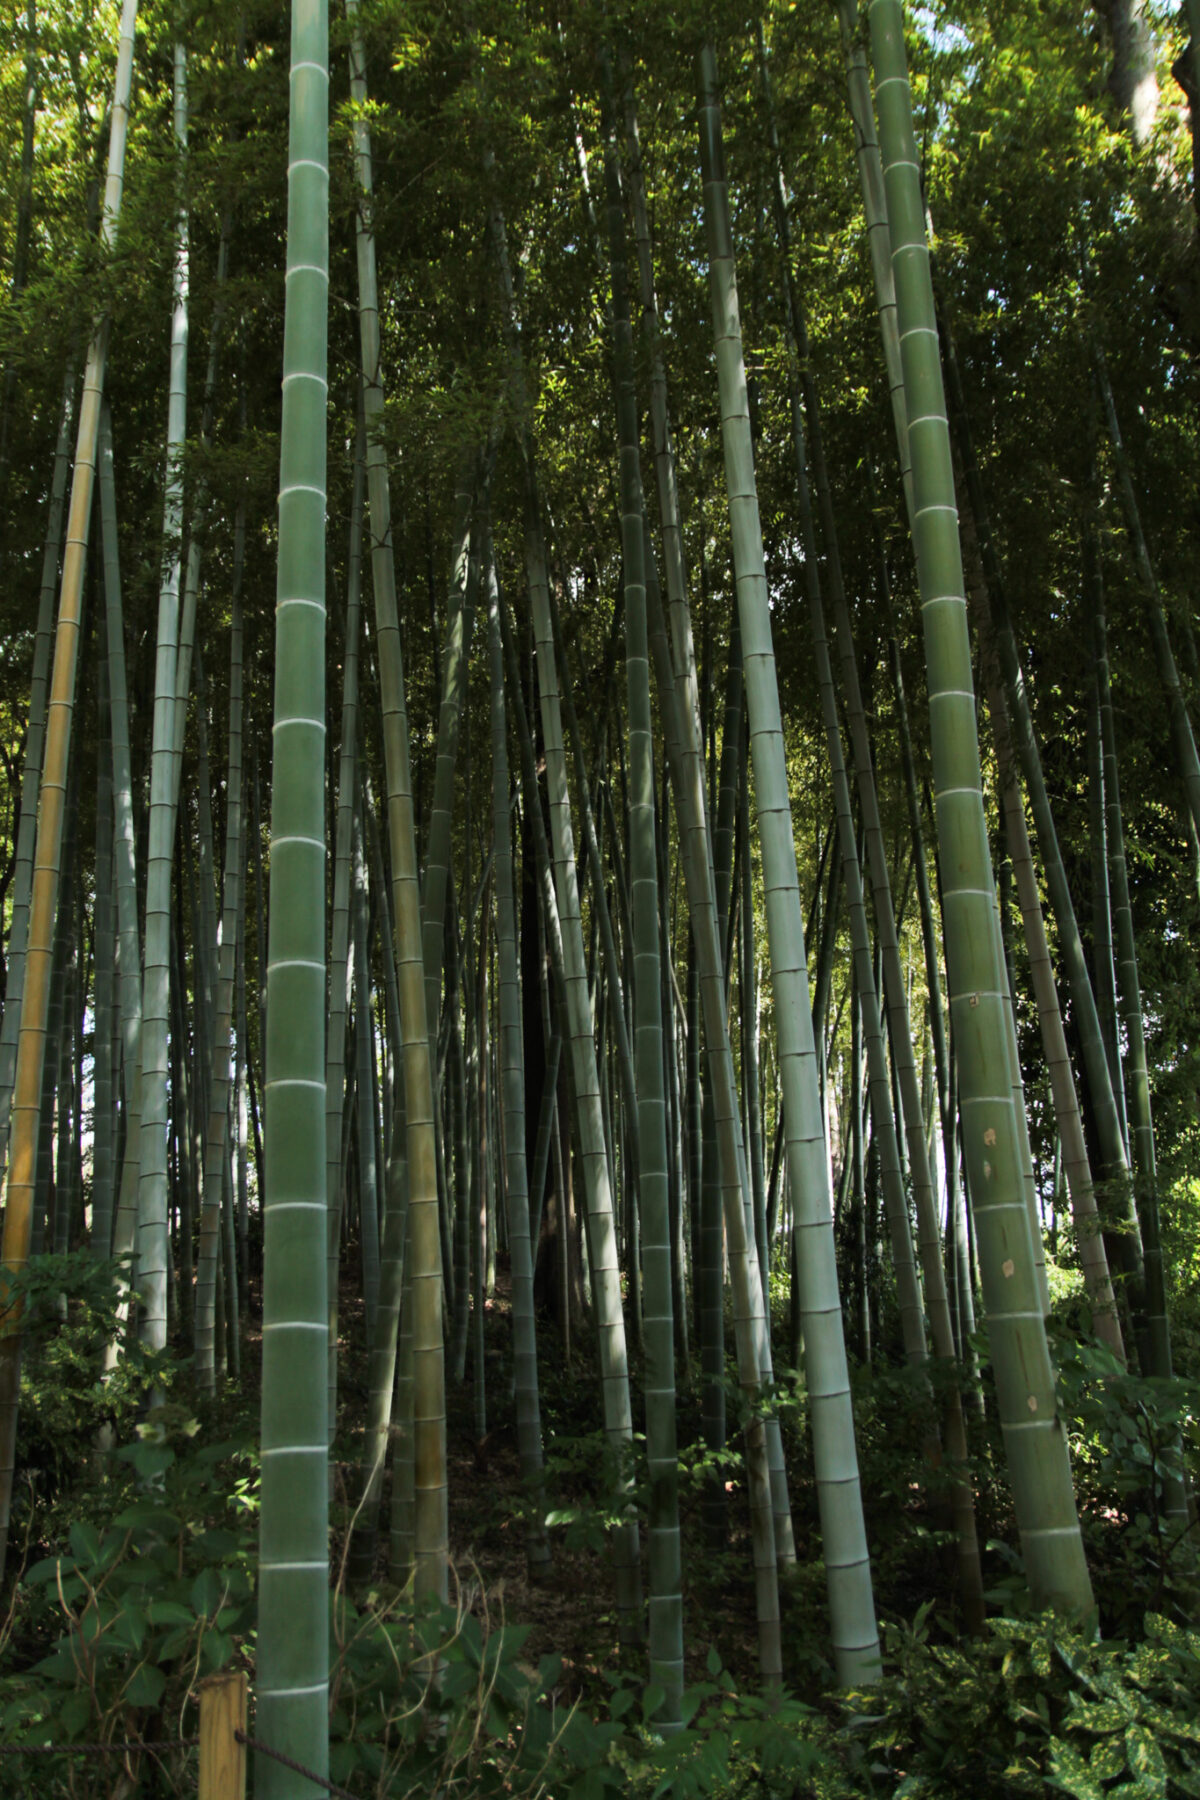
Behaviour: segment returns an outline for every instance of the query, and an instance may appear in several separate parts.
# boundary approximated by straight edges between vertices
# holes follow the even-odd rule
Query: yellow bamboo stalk
[[[10,1164],[0,1254],[0,1506],[0,1580],[4,1569],[11,1509],[20,1377],[21,1305],[11,1294],[11,1280],[28,1262],[33,1217],[39,1119],[73,715],[88,535],[96,471],[98,434],[108,351],[109,322],[106,316],[97,321],[89,347],[79,419],[47,716],[45,751],[34,862],[23,1001],[12,1112]],[[119,32],[102,234],[106,248],[114,245],[122,196],[137,0],[124,0]]]

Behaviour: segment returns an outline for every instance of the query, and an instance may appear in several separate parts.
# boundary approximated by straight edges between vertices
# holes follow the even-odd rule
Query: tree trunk
[[[1149,141],[1155,125],[1159,103],[1159,91],[1155,66],[1156,50],[1145,0],[1096,0],[1096,7],[1105,19],[1112,39],[1113,61],[1108,80],[1108,86],[1122,112],[1127,116],[1133,141],[1139,148]]]

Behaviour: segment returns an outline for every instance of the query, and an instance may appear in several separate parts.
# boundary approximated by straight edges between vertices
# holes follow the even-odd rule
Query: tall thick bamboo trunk
[[[328,1659],[329,1635],[325,1077],[326,952],[325,929],[325,560],[328,250],[328,17],[326,0],[298,0],[292,9],[290,130],[274,688],[266,1073],[261,1470],[262,1474],[255,1735],[323,1777],[328,1770]],[[319,1791],[267,1756],[257,1758],[255,1791],[273,1800]]]
[[[913,478],[912,518],[924,627],[950,1005],[959,1070],[964,1141],[999,1405],[1028,1579],[1036,1602],[1086,1612],[1093,1601],[1075,1506],[1066,1439],[1056,1415],[1056,1399],[1024,1194],[1023,1143],[1013,1104],[1006,983],[982,793],[970,650],[947,421],[904,42],[900,0],[871,0],[869,18],[894,281]]]
[[[894,1061],[902,1063],[901,1078],[915,1075],[904,985],[873,767],[841,573],[837,530],[824,454],[815,384],[810,373],[806,322],[792,276],[790,230],[763,33],[759,27],[758,46],[771,142],[776,225],[782,259],[785,314],[793,361],[789,376],[796,479],[813,644],[832,781],[862,1025],[867,1054],[869,1098],[890,1235],[906,1357],[919,1362],[926,1356],[924,1308],[914,1258],[898,1136],[902,1122],[893,1108],[857,840],[852,812],[825,619],[819,559],[807,464],[811,454],[820,508],[829,584],[832,595],[866,845],[871,861],[877,944],[883,961]],[[927,1296],[945,1304],[939,1238],[918,1096],[915,1146],[908,1081],[904,1122],[908,1127]],[[801,415],[800,389],[804,390],[807,435]],[[938,1354],[949,1354],[944,1335]]]

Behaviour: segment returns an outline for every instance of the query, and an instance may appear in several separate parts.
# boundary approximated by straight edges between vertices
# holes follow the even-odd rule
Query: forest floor
[[[604,1470],[598,1371],[586,1332],[577,1332],[570,1364],[557,1357],[553,1323],[539,1321],[540,1375],[547,1511],[567,1518],[549,1530],[554,1564],[549,1579],[530,1582],[525,1549],[526,1494],[518,1463],[511,1372],[511,1312],[507,1270],[501,1269],[485,1317],[486,1434],[479,1436],[471,1353],[463,1383],[447,1380],[447,1437],[452,1590],[484,1623],[525,1626],[530,1631],[521,1658],[531,1664],[552,1653],[563,1658],[562,1688],[571,1696],[623,1669],[644,1675],[644,1649],[622,1647],[601,1507]],[[680,1482],[686,1683],[706,1680],[711,1650],[743,1690],[755,1690],[758,1679],[753,1568],[746,1496],[736,1458],[714,1475]],[[864,1489],[873,1543],[885,1544],[879,1597],[883,1614],[906,1619],[935,1591],[945,1591],[947,1568],[935,1521],[894,1443],[873,1493],[865,1470]],[[807,1448],[795,1423],[786,1436],[797,1549],[796,1566],[781,1583],[787,1685],[798,1696],[817,1699],[830,1685],[824,1576]],[[350,1279],[343,1284],[341,1319],[348,1355],[342,1393],[354,1418],[365,1390],[361,1298]],[[695,1462],[702,1429],[698,1393],[680,1393],[676,1418],[685,1468]],[[342,1437],[341,1486],[353,1492],[356,1431]],[[385,1490],[376,1579],[386,1583],[389,1476]],[[710,1519],[714,1489],[724,1526],[715,1528]],[[730,1450],[738,1449],[736,1425],[730,1416]],[[647,1582],[646,1539],[642,1535],[643,1586]],[[886,1547],[901,1545],[905,1554],[889,1559]]]
[[[550,1528],[553,1568],[547,1580],[530,1581],[526,1552],[526,1494],[518,1459],[511,1377],[511,1309],[507,1270],[498,1270],[495,1296],[486,1304],[485,1337],[488,1431],[479,1439],[471,1354],[462,1384],[447,1378],[447,1441],[452,1594],[493,1627],[505,1622],[530,1629],[522,1659],[533,1664],[550,1653],[563,1658],[563,1685],[569,1692],[625,1666],[635,1667],[645,1651],[622,1651],[610,1561],[599,1516],[603,1453],[600,1442],[599,1379],[590,1347],[575,1347],[570,1364],[543,1355],[541,1402],[548,1510],[572,1514],[570,1523]],[[752,1682],[755,1677],[755,1614],[750,1541],[741,1484],[729,1481],[727,1539],[722,1547],[704,1544],[698,1504],[681,1495],[685,1541],[685,1652],[688,1681],[703,1679],[709,1648],[715,1645],[729,1671]],[[352,1347],[362,1343],[362,1302],[352,1280],[342,1282],[341,1321],[350,1354],[342,1391],[356,1416],[365,1392],[365,1358]],[[693,1396],[680,1395],[680,1430],[699,1430],[698,1406]],[[385,1581],[390,1472],[386,1480],[377,1577]],[[344,1492],[353,1492],[354,1464],[348,1459],[338,1466]],[[359,1440],[353,1426],[342,1446],[352,1452]],[[642,1536],[643,1584],[646,1579],[646,1543]]]

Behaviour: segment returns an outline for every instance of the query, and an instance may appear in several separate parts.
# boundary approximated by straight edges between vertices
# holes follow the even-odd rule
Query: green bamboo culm
[[[1093,1603],[1076,1511],[1066,1438],[1056,1414],[1054,1380],[1036,1283],[1007,1047],[1006,982],[981,784],[974,692],[950,447],[908,76],[901,0],[870,0],[869,23],[906,399],[913,485],[913,528],[924,629],[950,1011],[958,1062],[964,1149],[1001,1418],[1027,1575],[1035,1604],[1084,1613]]]
[[[870,1682],[879,1677],[879,1647],[862,1503],[837,1276],[829,1179],[806,968],[804,934],[754,465],[714,55],[707,44],[699,55],[700,138],[711,296],[727,486],[743,649],[746,696],[783,1092],[789,1185],[795,1213],[815,1462],[836,1669],[841,1682]]]
[[[337,1414],[338,1372],[338,1282],[343,1194],[342,1125],[344,1111],[350,924],[350,886],[354,797],[357,781],[358,669],[361,610],[362,531],[365,481],[364,440],[360,419],[352,495],[343,650],[343,686],[337,793],[329,974],[330,986],[326,1049],[326,1121],[327,1289],[330,1322],[328,1352],[328,1433],[332,1442]]]
[[[371,1359],[363,1466],[363,1496],[358,1519],[359,1555],[376,1531],[393,1397],[402,1294],[411,1344],[412,1428],[416,1588],[445,1600],[448,1586],[448,1496],[446,1460],[443,1307],[444,1286],[437,1185],[433,1052],[427,1028],[415,814],[409,752],[409,731],[392,534],[388,460],[378,430],[385,404],[379,326],[370,128],[363,111],[353,125],[359,204],[356,238],[363,403],[367,432],[366,464],[375,614],[375,635],[386,786],[398,1007],[402,1040],[404,1135],[395,1134],[381,1247],[380,1325]],[[365,57],[354,3],[346,7],[352,35],[351,94],[359,108],[367,104]]]
[[[107,659],[102,653],[98,660],[97,708],[99,724],[96,798],[94,968],[94,1127],[90,1247],[94,1256],[105,1258],[111,1254],[112,1227],[115,1192],[115,1129],[114,1060],[115,1038],[115,916],[113,904],[113,842],[114,822]]]
[[[138,938],[136,847],[122,600],[117,537],[117,509],[111,426],[106,403],[101,412],[99,435],[99,478],[104,570],[106,649],[109,690],[110,739],[113,768],[115,894],[118,938],[117,965],[122,1056],[121,1061],[126,1149],[121,1166],[111,1246],[115,1257],[131,1256],[136,1248],[136,1216],[140,1161],[140,1063],[142,988]],[[114,1367],[119,1353],[120,1326],[106,1352],[106,1369]]]
[[[325,916],[325,536],[328,249],[328,0],[294,0],[292,15],[286,288],[281,439],[267,977],[263,1331],[261,1441],[262,1469],[256,1735],[322,1776],[328,1769],[328,1540],[326,1219]],[[269,1800],[315,1795],[322,1791],[267,1757],[259,1757],[254,1791]]]
[[[638,1115],[638,1185],[643,1231],[646,1435],[649,1476],[649,1649],[651,1681],[663,1689],[663,1702],[654,1718],[655,1728],[669,1734],[679,1729],[684,1668],[673,1308],[668,1191],[667,1130],[660,962],[660,906],[645,571],[645,524],[633,338],[630,318],[623,198],[612,126],[605,133],[605,167],[612,277],[622,559],[624,580],[628,713],[629,858],[633,943],[633,1004]]]
[[[243,613],[240,583],[235,576],[231,601],[228,737],[229,755],[226,795],[226,836],[223,878],[223,910],[219,948],[219,966],[211,1054],[207,1132],[202,1177],[202,1203],[195,1306],[196,1375],[204,1392],[214,1392],[216,1297],[223,1195],[228,1175],[229,1097],[237,943],[243,910],[241,895],[243,683]],[[237,1324],[236,1311],[226,1304],[227,1336],[236,1342]]]
[[[159,594],[148,828],[141,1052],[141,1107],[139,1133],[138,1255],[141,1339],[152,1351],[165,1349],[168,1331],[169,1235],[168,1174],[168,1031],[176,784],[173,757],[179,684],[179,606],[184,495],[183,457],[186,429],[189,271],[189,222],[183,187],[187,140],[187,59],[183,45],[176,43],[174,73],[174,134],[180,166],[173,281],[163,525],[163,564]]]

